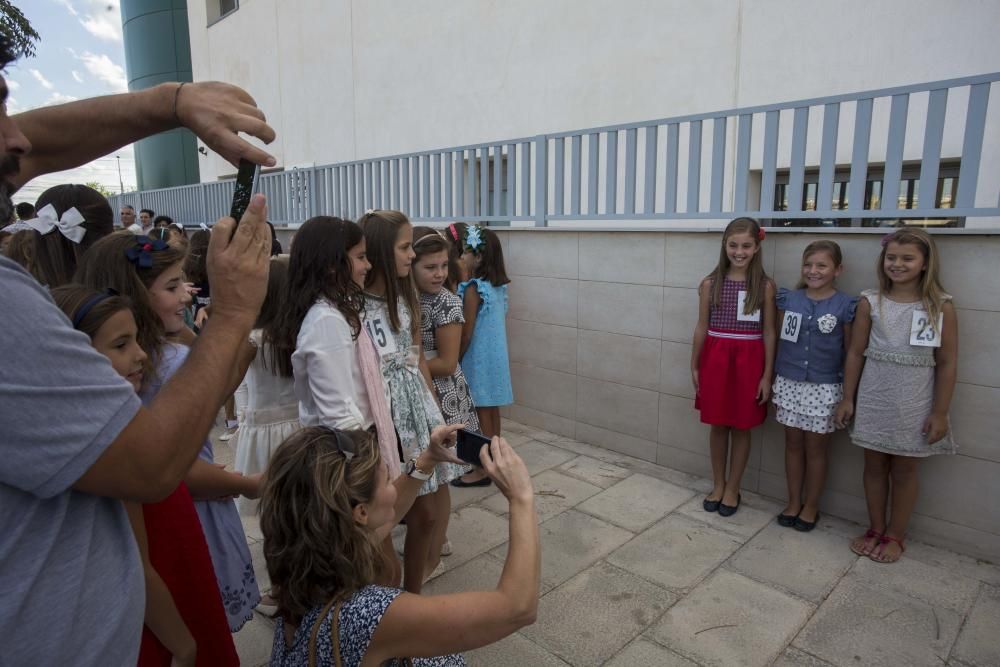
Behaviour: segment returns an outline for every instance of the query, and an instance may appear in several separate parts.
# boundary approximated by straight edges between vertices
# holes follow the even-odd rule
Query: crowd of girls
[[[901,227],[883,237],[876,268],[877,286],[855,298],[838,290],[834,282],[844,269],[841,248],[833,241],[810,242],[802,254],[801,279],[794,289],[777,288],[763,269],[762,248],[765,232],[754,219],[740,217],[729,224],[723,235],[719,263],[699,286],[699,316],[693,339],[691,370],[701,421],[710,425],[710,449],[714,486],[703,502],[704,510],[729,517],[739,509],[741,480],[749,456],[751,430],[765,422],[769,398],[774,403],[776,420],[784,426],[788,503],[776,519],[780,525],[807,533],[817,525],[832,432],[849,426],[851,441],[864,449],[864,490],[871,527],[849,545],[854,552],[882,563],[898,561],[905,548],[904,537],[918,494],[917,470],[921,458],[955,451],[948,416],[956,378],[957,328],[955,309],[939,281],[940,261],[933,239],[922,229]]]

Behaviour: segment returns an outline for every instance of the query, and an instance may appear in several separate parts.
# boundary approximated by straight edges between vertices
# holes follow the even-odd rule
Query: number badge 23
[[[912,346],[935,347],[941,347],[941,333],[943,326],[943,313],[939,314],[936,328],[932,326],[930,318],[927,312],[922,310],[915,310],[912,315],[909,344]]]

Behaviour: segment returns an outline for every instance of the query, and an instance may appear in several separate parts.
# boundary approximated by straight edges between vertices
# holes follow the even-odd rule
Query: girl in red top
[[[723,235],[719,264],[699,285],[699,319],[694,333],[691,368],[696,397],[695,403],[703,423],[711,425],[710,446],[714,488],[703,504],[705,510],[729,517],[736,512],[740,503],[739,489],[750,451],[750,431],[766,419],[776,344],[775,318],[775,286],[763,269],[761,250],[764,231],[755,219],[743,217],[730,222]],[[729,479],[725,478],[729,461]]]

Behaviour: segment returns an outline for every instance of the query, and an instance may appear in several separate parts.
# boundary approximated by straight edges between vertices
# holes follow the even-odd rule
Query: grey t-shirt
[[[134,417],[142,404],[130,384],[116,373],[107,359],[92,348],[88,336],[74,329],[43,288],[16,264],[0,257],[0,510],[0,663],[14,665],[132,665],[137,661],[145,604],[144,581],[137,547],[121,500],[75,492],[72,487]]]

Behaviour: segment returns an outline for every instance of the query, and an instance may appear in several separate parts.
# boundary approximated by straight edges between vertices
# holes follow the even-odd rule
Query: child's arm
[[[957,372],[958,338],[957,316],[952,302],[944,302],[942,309],[944,320],[941,335],[941,347],[936,349],[935,354],[936,361],[933,405],[931,413],[923,425],[922,431],[927,437],[929,445],[935,443],[946,435],[948,428],[948,415],[956,381]]]
[[[834,423],[839,428],[845,428],[854,415],[855,396],[857,388],[864,365],[864,352],[867,346],[871,327],[870,305],[867,299],[861,298],[858,303],[854,320],[849,335],[845,326],[845,344],[849,337],[850,342],[845,361],[843,388],[843,399],[836,409]]]
[[[146,592],[145,623],[157,638],[172,654],[176,665],[195,665],[196,643],[180,614],[167,587],[150,562],[148,552],[148,541],[144,523],[144,518],[141,504],[129,501],[124,501],[130,524],[139,549],[144,571]]]
[[[710,280],[704,279],[698,289],[699,301],[699,315],[693,336],[691,363],[691,375],[696,396],[699,389],[699,366],[701,353],[707,334],[710,310],[711,288]]]
[[[765,283],[765,297],[763,307],[763,321],[762,334],[765,347],[765,368],[759,383],[756,397],[760,405],[765,405],[769,399],[771,390],[777,338],[776,333],[776,308],[775,304],[776,292],[774,283],[770,280]]]
[[[481,303],[481,298],[477,290],[474,285],[469,285],[464,293],[463,302],[463,311],[465,322],[462,328],[460,347],[459,354],[459,359],[463,358],[471,342],[477,317],[479,307]]]
[[[446,377],[452,375],[458,366],[459,355],[462,348],[462,341],[465,327],[457,321],[435,328],[435,338],[437,350],[437,357],[427,360],[427,364],[431,377]]]
[[[419,359],[418,366],[422,377],[427,387],[436,400],[439,400],[435,391],[427,361],[424,357],[422,348],[422,344],[419,349]]]
[[[213,464],[199,458],[194,463],[184,478],[192,496],[196,500],[212,500],[242,495],[248,498],[255,499],[259,497],[262,477],[261,473],[245,476],[238,473],[227,471],[218,465]]]

